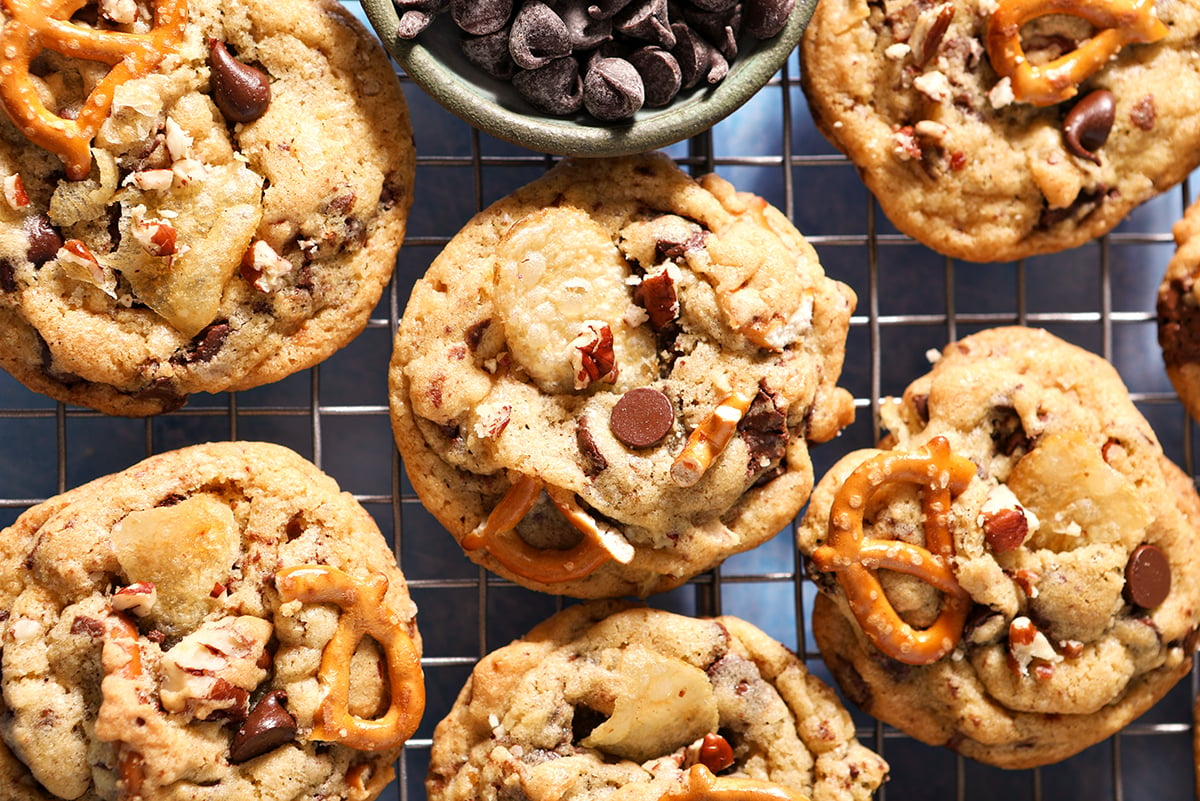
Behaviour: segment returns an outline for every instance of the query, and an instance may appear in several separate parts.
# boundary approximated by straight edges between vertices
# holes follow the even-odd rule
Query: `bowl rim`
[[[398,36],[399,16],[392,0],[361,0],[361,5],[384,46],[411,79],[448,110],[480,130],[502,140],[543,153],[566,156],[620,156],[662,148],[705,131],[743,105],[781,69],[799,42],[815,8],[816,0],[798,0],[784,28],[772,38],[755,42],[752,52],[734,59],[727,76],[713,87],[699,86],[679,96],[664,108],[642,109],[632,120],[612,123],[585,120],[582,116],[556,117],[505,106],[489,93],[488,86],[512,86],[490,76],[461,59],[462,63],[479,74],[469,79],[437,57],[421,38],[405,39]]]

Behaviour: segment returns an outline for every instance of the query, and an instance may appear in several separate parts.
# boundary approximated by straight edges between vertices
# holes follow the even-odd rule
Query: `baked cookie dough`
[[[1195,203],[1187,209],[1184,215],[1172,228],[1177,250],[1168,264],[1158,292],[1157,303],[1158,340],[1161,347],[1167,375],[1188,412],[1196,419],[1200,419],[1200,298],[1197,280],[1200,276],[1200,203]]]
[[[887,763],[856,740],[852,721],[832,690],[809,673],[795,655],[751,624],[733,617],[698,619],[613,601],[595,601],[559,612],[524,637],[484,658],[476,667],[451,710],[435,729],[426,788],[430,801],[489,801],[517,797],[531,800],[620,798],[635,801],[705,797],[763,798],[825,801],[869,798],[886,777]]]
[[[797,538],[821,590],[813,609],[813,633],[827,664],[848,698],[879,719],[927,743],[944,745],[983,763],[1021,769],[1062,760],[1115,732],[1150,707],[1189,671],[1200,618],[1200,565],[1196,558],[1200,503],[1191,480],[1164,456],[1152,429],[1136,410],[1115,370],[1102,359],[1042,331],[1015,327],[988,330],[948,345],[932,370],[883,407],[882,420],[889,433],[882,448],[857,451],[841,459],[818,484]]]
[[[1200,4],[1195,0],[1104,0],[1041,5],[1022,0],[820,0],[801,46],[802,84],[818,129],[849,157],[893,224],[902,232],[948,256],[974,261],[1005,261],[1072,248],[1109,231],[1137,205],[1181,181],[1200,161],[1200,68],[1193,43],[1200,32]],[[1110,60],[1105,43],[1126,42]],[[1091,74],[1077,65],[1089,61],[1099,69]],[[1050,87],[1061,90],[1049,97],[1039,95]]]
[[[93,481],[30,509],[0,535],[0,794],[9,801],[129,799],[239,801],[307,801],[375,798],[394,775],[393,762],[422,715],[424,696],[415,608],[391,551],[368,513],[329,477],[288,449],[266,443],[224,443],[195,446],[151,457],[125,471]]]
[[[178,408],[191,393],[246,389],[277,380],[321,361],[362,331],[391,274],[405,231],[415,165],[407,108],[399,84],[379,41],[334,0],[238,0],[57,3],[51,12],[31,0],[14,0],[1,10],[5,108],[20,125],[0,113],[0,366],[37,392],[114,415],[148,415]],[[107,63],[67,57],[69,38],[43,29],[53,24],[71,33],[71,42],[127,59],[110,72]],[[113,81],[144,60],[148,66],[129,80]],[[77,5],[82,6],[68,24],[58,19]]]
[[[422,501],[474,560],[497,573],[536,590],[582,598],[661,592],[776,534],[799,512],[813,484],[808,445],[834,436],[853,416],[852,396],[836,386],[855,294],[824,275],[813,249],[777,209],[712,174],[693,181],[663,153],[618,158],[565,160],[550,173],[480,213],[450,242],[415,287],[399,326],[390,372],[392,424],[407,472]]]

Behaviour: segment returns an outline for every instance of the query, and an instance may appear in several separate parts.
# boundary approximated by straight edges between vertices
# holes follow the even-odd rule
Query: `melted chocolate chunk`
[[[214,39],[210,41],[209,63],[211,74],[211,86],[213,100],[228,121],[246,123],[260,118],[267,110],[271,97],[270,78],[266,73],[233,57],[223,42]]]
[[[22,225],[22,229],[29,239],[29,245],[26,256],[38,268],[55,257],[59,249],[63,246],[64,240],[45,214],[36,214],[25,219]]]
[[[746,442],[749,452],[747,474],[768,480],[782,473],[784,469],[782,464],[789,439],[789,432],[786,425],[786,411],[778,407],[778,395],[761,386],[759,392],[738,425],[739,436]]]
[[[1071,219],[1083,219],[1102,204],[1109,197],[1109,189],[1102,184],[1097,187],[1081,190],[1073,202],[1068,206],[1059,208],[1045,207],[1042,211],[1037,226],[1040,230],[1045,230]]]
[[[589,421],[588,417],[581,417],[577,423],[576,434],[577,443],[584,460],[583,468],[586,475],[593,477],[608,468],[608,462],[596,444],[594,437],[589,427]]]
[[[0,291],[7,292],[13,292],[17,289],[14,270],[12,263],[6,259],[0,259]]]
[[[287,699],[286,692],[277,689],[265,695],[251,710],[244,723],[233,736],[229,757],[230,761],[234,763],[244,762],[267,753],[293,740],[297,732],[296,719],[282,706]]]
[[[178,364],[185,364],[204,363],[212,360],[224,344],[231,330],[230,326],[227,322],[222,321],[211,324],[201,331],[193,340],[189,348],[172,356],[172,362]]]
[[[1114,122],[1116,104],[1112,92],[1105,90],[1096,90],[1087,95],[1074,105],[1063,120],[1062,128],[1064,141],[1069,151],[1075,155],[1099,165],[1101,161],[1095,152],[1106,142]]]
[[[1167,367],[1176,367],[1186,364],[1200,362],[1200,307],[1192,294],[1192,281],[1190,277],[1186,279],[1173,279],[1159,296],[1157,303],[1158,339]]]

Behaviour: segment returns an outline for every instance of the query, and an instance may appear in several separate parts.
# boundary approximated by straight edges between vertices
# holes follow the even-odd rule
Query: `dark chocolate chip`
[[[579,73],[578,64],[574,58],[564,57],[552,61],[539,69],[518,71],[512,78],[514,87],[535,108],[548,114],[563,115],[575,113],[582,107],[583,99],[582,79]]]
[[[223,42],[215,39],[210,41],[209,64],[211,72],[212,97],[222,114],[231,122],[250,122],[261,117],[268,108],[271,97],[270,77],[264,72],[253,66],[243,63],[232,56]]]
[[[222,321],[211,324],[200,332],[192,341],[187,349],[173,356],[171,362],[178,364],[204,363],[212,360],[217,355],[232,329],[227,322]]]
[[[1161,549],[1151,544],[1142,544],[1133,550],[1126,565],[1124,595],[1129,602],[1142,608],[1151,609],[1160,605],[1169,596],[1171,585],[1171,569],[1169,559]]]
[[[738,432],[747,445],[749,453],[748,475],[756,475],[781,462],[785,456],[789,437],[786,421],[786,410],[779,407],[777,395],[761,387],[758,393],[738,425]]]
[[[598,119],[607,121],[627,119],[643,106],[645,94],[641,76],[630,62],[620,58],[602,58],[590,67],[583,81],[583,102],[588,111]]]
[[[629,4],[631,0],[599,0],[588,5],[588,14],[596,19],[611,18],[621,11]]]
[[[396,33],[397,37],[404,39],[412,39],[428,28],[435,18],[435,14],[419,9],[406,9],[400,13]]]
[[[709,67],[711,55],[716,50],[686,23],[676,22],[671,26],[677,42],[670,50],[681,70],[681,89],[689,89],[696,85],[705,74]]]
[[[654,46],[648,46],[635,51],[629,55],[628,60],[641,76],[644,89],[644,104],[648,107],[661,107],[669,104],[681,87],[681,72],[677,61],[670,52]]]
[[[287,699],[286,692],[277,689],[265,695],[253,708],[243,724],[234,735],[231,743],[229,759],[234,763],[241,763],[262,755],[294,740],[297,730],[296,719],[282,706]]]
[[[527,70],[539,69],[556,59],[570,56],[572,52],[570,36],[565,23],[546,3],[534,0],[522,6],[515,16],[510,31],[509,47],[514,62],[520,67]]]
[[[661,441],[671,429],[675,420],[673,407],[670,401],[661,391],[648,387],[639,387],[630,390],[621,397],[611,410],[610,425],[613,435],[622,443],[634,448],[649,447]]]
[[[490,34],[502,29],[508,22],[513,12],[513,0],[450,0],[450,13],[455,22],[467,33],[477,35]]]
[[[7,259],[0,258],[0,291],[7,293],[16,291],[17,287],[15,277],[15,271],[11,262]]]
[[[795,0],[745,0],[743,7],[744,18],[743,23],[745,30],[759,39],[764,39],[772,37],[779,33],[786,24],[795,7]]]
[[[46,214],[36,214],[25,218],[22,224],[22,229],[30,241],[27,253],[27,257],[37,268],[56,257],[58,251],[64,244],[63,238],[53,226]]]
[[[1105,90],[1097,90],[1088,94],[1073,106],[1064,119],[1062,126],[1064,141],[1070,153],[1099,165],[1101,160],[1094,152],[1105,143],[1111,131],[1115,117],[1115,101],[1112,92]]]
[[[667,0],[636,0],[617,15],[614,21],[615,28],[622,33],[635,39],[642,40],[669,49],[675,45],[675,36],[668,15]]]
[[[1064,207],[1051,207],[1047,205],[1042,211],[1036,227],[1041,230],[1047,230],[1066,221],[1076,219],[1082,220],[1102,205],[1110,195],[1110,191],[1104,184],[1095,187],[1082,189],[1072,203]],[[1111,193],[1116,194],[1115,188]]]
[[[703,12],[685,7],[683,15],[684,21],[720,52],[729,61],[733,61],[739,52],[737,40],[742,28],[742,5],[738,4],[728,10],[720,12]]]
[[[613,38],[613,27],[611,17],[594,18],[588,12],[587,0],[565,0],[557,6],[558,13],[566,25],[572,47],[576,52],[591,50]]]

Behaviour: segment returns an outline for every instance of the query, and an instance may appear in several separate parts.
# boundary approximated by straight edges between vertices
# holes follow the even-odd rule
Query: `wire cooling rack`
[[[0,523],[7,525],[24,509],[69,487],[127,467],[151,453],[215,439],[267,440],[290,446],[332,475],[369,510],[392,542],[419,607],[428,698],[427,716],[397,766],[398,777],[383,798],[421,801],[433,727],[445,715],[478,657],[513,640],[561,607],[561,600],[522,589],[477,569],[422,507],[404,476],[390,436],[386,379],[392,336],[412,284],[473,213],[545,172],[553,160],[482,135],[446,112],[401,74],[413,121],[418,155],[415,200],[394,280],[361,336],[321,365],[273,385],[235,394],[195,397],[184,409],[149,420],[114,419],[42,398],[0,373]],[[1111,360],[1119,369],[1140,409],[1156,429],[1168,456],[1194,475],[1194,430],[1165,377],[1155,338],[1154,293],[1173,249],[1170,228],[1192,198],[1188,182],[1147,203],[1107,237],[1066,253],[1005,264],[979,265],[945,259],[899,234],[886,221],[850,166],[813,128],[799,85],[795,55],[785,68],[743,108],[705,134],[667,149],[690,173],[719,172],[741,189],[758,193],[787,214],[816,247],[827,272],[859,293],[841,385],[855,394],[858,420],[836,440],[813,449],[818,477],[843,453],[875,442],[878,398],[899,393],[929,366],[928,351],[982,328],[1016,323],[1044,327]],[[861,739],[889,759],[892,777],[877,797],[891,801],[1070,799],[1130,801],[1193,798],[1192,706],[1197,690],[1194,675],[1120,734],[1060,764],[1028,771],[1000,771],[924,745],[853,710]],[[806,615],[814,593],[793,546],[791,529],[671,593],[649,599],[652,605],[688,614],[731,614],[744,617],[798,652],[815,674],[829,678],[806,628]],[[357,1],[345,5],[366,23]]]

